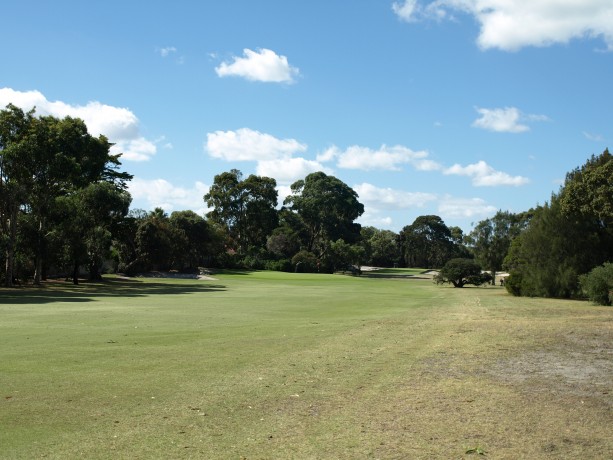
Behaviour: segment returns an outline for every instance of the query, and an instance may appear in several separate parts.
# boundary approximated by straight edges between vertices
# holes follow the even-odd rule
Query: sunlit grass
[[[612,310],[577,302],[511,298],[500,288],[453,289],[408,276],[420,272],[388,271],[383,278],[263,272],[228,272],[217,274],[215,280],[109,280],[103,284],[73,286],[59,282],[41,289],[0,290],[0,458],[461,458],[468,450],[479,448],[496,458],[557,458],[588,453],[587,457],[608,458],[613,451],[608,429],[611,423],[611,381],[600,378],[610,367]],[[517,364],[540,360],[559,361],[569,375],[556,375],[554,366],[544,366],[550,373],[537,373],[538,368]],[[582,362],[584,356],[594,374],[572,376],[572,366]]]

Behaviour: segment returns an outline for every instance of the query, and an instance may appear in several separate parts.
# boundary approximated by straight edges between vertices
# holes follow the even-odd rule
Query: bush
[[[318,258],[312,253],[304,250],[297,253],[292,259],[292,264],[295,268],[295,272],[311,273],[318,272],[319,268],[318,263]]]
[[[288,259],[283,259],[279,260],[269,260],[265,261],[265,269],[270,271],[274,271],[291,272],[292,270],[292,262]]]
[[[492,278],[491,274],[487,273],[482,273],[481,267],[477,262],[472,259],[460,258],[455,258],[448,261],[440,271],[440,273],[434,277],[434,281],[438,284],[450,283],[457,288],[461,288],[467,284],[475,285],[477,286],[491,282]]]
[[[613,263],[605,263],[604,265],[596,267],[587,274],[580,276],[579,280],[582,291],[590,300],[600,305],[610,306],[613,302]]]

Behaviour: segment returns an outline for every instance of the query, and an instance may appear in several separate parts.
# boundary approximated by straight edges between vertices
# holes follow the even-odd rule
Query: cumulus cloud
[[[114,145],[111,149],[112,154],[123,153],[122,159],[137,161],[144,161],[155,155],[157,148],[155,143],[146,139],[140,134],[138,118],[129,109],[111,106],[96,101],[88,102],[85,106],[67,104],[61,101],[49,101],[40,91],[17,91],[10,88],[0,88],[0,107],[5,107],[9,102],[27,111],[36,106],[36,115],[50,115],[60,118],[68,116],[82,119],[87,126],[89,133],[94,136],[105,135]]]
[[[286,184],[295,182],[297,180],[302,179],[311,173],[321,171],[327,174],[331,174],[334,172],[319,162],[298,157],[296,158],[286,158],[262,161],[258,162],[256,170],[257,175],[275,178],[277,182]]]
[[[548,116],[529,114],[525,115],[518,109],[514,107],[497,108],[493,109],[479,108],[475,108],[481,117],[473,122],[474,127],[496,132],[502,132],[519,133],[529,131],[530,127],[524,123],[534,121],[548,121]]]
[[[385,214],[388,212],[401,211],[417,208],[423,208],[427,206],[438,198],[435,194],[420,192],[410,192],[389,188],[381,188],[369,183],[363,183],[353,186],[353,188],[359,196],[359,201],[365,205],[365,212],[358,221],[363,225],[368,225],[380,228],[388,228],[392,227],[393,221],[391,217]]]
[[[247,128],[242,128],[235,131],[219,131],[208,133],[205,148],[211,157],[229,161],[257,161],[256,173],[262,176],[273,177],[280,183],[291,183],[313,172],[322,171],[329,175],[333,172],[319,161],[308,160],[294,155],[306,152],[308,146],[294,139],[279,139],[274,136]]]
[[[377,170],[400,171],[400,165],[408,164],[421,171],[426,171],[439,170],[441,166],[428,158],[429,154],[425,151],[414,151],[406,147],[397,145],[397,146],[390,147],[383,145],[379,150],[373,150],[367,147],[357,146],[352,146],[343,151],[334,146],[328,149],[317,157],[319,161],[330,161],[336,158],[338,167],[346,169],[357,169],[367,171]]]
[[[458,175],[471,177],[473,185],[478,186],[520,186],[528,183],[530,179],[520,176],[512,176],[506,173],[496,170],[490,166],[484,161],[479,162],[465,166],[456,164],[442,172],[446,175]]]
[[[295,76],[299,75],[299,69],[289,65],[287,57],[278,55],[273,51],[268,49],[260,49],[256,51],[248,49],[243,49],[244,57],[233,57],[232,62],[222,62],[215,70],[219,77],[238,76],[253,81],[281,83],[293,83]]]
[[[463,218],[471,218],[485,216],[494,214],[497,210],[497,207],[487,204],[482,198],[461,198],[453,197],[450,195],[446,195],[440,199],[438,207],[439,214],[446,219]]]
[[[222,159],[228,161],[264,161],[290,157],[295,153],[306,151],[307,146],[294,139],[279,139],[269,134],[264,133],[246,128],[242,128],[235,131],[217,131],[213,133],[208,133],[205,148],[212,157]]]
[[[189,188],[179,187],[163,179],[146,180],[134,177],[128,184],[128,189],[134,200],[145,203],[146,208],[149,210],[159,207],[168,212],[176,210],[181,210],[190,209],[202,215],[208,212],[203,197],[209,190],[210,187],[201,182],[196,182],[193,187]]]
[[[453,17],[454,11],[472,15],[480,25],[480,31],[477,43],[483,49],[496,48],[507,51],[515,51],[527,46],[543,47],[558,43],[566,43],[573,39],[584,38],[601,38],[605,43],[609,51],[613,51],[613,4],[608,0],[583,0],[579,1],[557,0],[502,1],[498,0],[436,0],[426,5],[418,0],[406,0],[402,3],[394,3],[392,8],[401,19],[411,22],[419,19]]]
[[[363,183],[354,186],[353,188],[359,196],[359,200],[365,204],[369,208],[380,210],[384,209],[391,210],[400,210],[412,208],[421,208],[430,202],[436,200],[436,195],[430,193],[414,192],[409,192],[387,188],[380,188],[368,183]]]

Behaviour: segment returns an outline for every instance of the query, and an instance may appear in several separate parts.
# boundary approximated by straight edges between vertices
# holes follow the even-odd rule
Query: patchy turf
[[[613,310],[581,302],[512,298],[499,287],[454,289],[432,285],[432,281],[404,278],[407,273],[386,273],[396,279],[320,275],[234,272],[215,274],[216,280],[113,280],[100,284],[73,286],[58,282],[39,289],[0,290],[0,457],[5,458],[422,458],[613,458],[613,441],[609,433],[613,422]]]

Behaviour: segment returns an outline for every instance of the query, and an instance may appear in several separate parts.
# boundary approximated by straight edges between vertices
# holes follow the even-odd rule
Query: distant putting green
[[[418,271],[392,270],[362,277],[264,272],[225,272],[211,280],[131,279],[108,278],[105,283],[74,285],[52,281],[42,288],[0,289],[0,459],[85,458],[327,459],[408,458],[538,458],[613,458],[613,309],[572,301],[514,298],[499,287],[453,289],[435,285]]]

